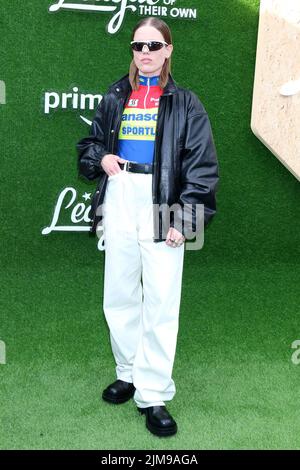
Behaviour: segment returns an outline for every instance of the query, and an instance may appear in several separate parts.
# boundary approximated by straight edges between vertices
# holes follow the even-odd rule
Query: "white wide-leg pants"
[[[142,408],[157,405],[163,405],[174,397],[176,390],[172,374],[178,332],[184,250],[184,244],[174,248],[166,245],[165,241],[154,243],[153,237],[152,174],[144,174],[129,172],[124,169],[115,175],[109,176],[103,206],[103,230],[105,250],[104,286],[103,309],[110,332],[111,345],[116,364],[116,374],[118,379],[133,383],[136,389],[134,397],[136,405]]]

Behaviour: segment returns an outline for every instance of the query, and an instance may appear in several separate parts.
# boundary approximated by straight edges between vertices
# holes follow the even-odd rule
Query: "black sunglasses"
[[[159,50],[166,45],[167,47],[168,43],[164,41],[153,41],[149,40],[151,41],[131,41],[131,46],[132,50],[140,52],[142,51],[144,46],[146,45],[148,47],[149,51],[155,51]]]

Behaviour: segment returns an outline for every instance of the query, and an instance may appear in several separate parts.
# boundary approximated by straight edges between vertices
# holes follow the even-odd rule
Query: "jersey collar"
[[[157,86],[159,81],[160,76],[155,76],[149,77],[139,74],[139,81],[140,85],[149,86],[147,85],[153,86]]]

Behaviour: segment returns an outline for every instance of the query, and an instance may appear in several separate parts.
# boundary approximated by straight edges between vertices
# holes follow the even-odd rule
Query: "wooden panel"
[[[255,71],[251,122],[251,128],[254,133],[285,166],[300,180],[300,0],[262,0],[260,6],[257,50]]]

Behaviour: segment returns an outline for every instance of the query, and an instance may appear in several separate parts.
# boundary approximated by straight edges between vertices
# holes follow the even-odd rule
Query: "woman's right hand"
[[[112,154],[107,154],[102,158],[101,162],[101,165],[105,172],[110,176],[116,174],[121,171],[121,169],[118,163],[118,162],[122,163],[126,163],[124,162],[128,161],[116,155]]]

